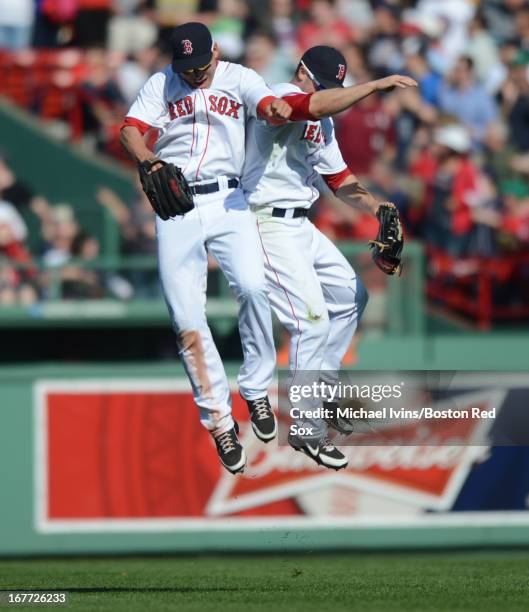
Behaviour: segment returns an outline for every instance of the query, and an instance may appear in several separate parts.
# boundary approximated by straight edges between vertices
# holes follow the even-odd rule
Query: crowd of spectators
[[[147,77],[169,61],[171,29],[180,22],[199,19],[209,26],[225,58],[253,67],[270,83],[289,80],[303,51],[314,44],[329,44],[342,50],[348,62],[347,86],[399,72],[414,76],[420,87],[371,96],[336,118],[337,137],[347,164],[379,197],[395,202],[402,213],[407,236],[422,240],[434,258],[437,252],[455,260],[475,257],[496,258],[509,257],[521,264],[529,250],[529,0],[0,0],[0,50],[77,49],[83,66],[76,74],[81,104],[83,138],[102,151],[120,156],[116,138],[122,116]],[[124,250],[129,253],[153,253],[154,231],[146,202],[124,203],[104,188],[98,196],[122,228]],[[376,220],[343,206],[326,193],[315,208],[315,222],[332,237],[343,240],[372,238],[376,232]],[[45,256],[53,259],[67,242],[70,254],[74,244],[89,259],[97,249],[86,235],[82,241],[71,229],[64,235],[42,236],[50,250]],[[31,299],[31,268],[17,277],[17,293],[2,290],[16,274],[4,266],[0,283],[0,301]],[[16,218],[16,201],[0,186],[0,249],[6,254],[5,218]],[[50,206],[26,197],[47,228]],[[13,237],[23,246],[24,232],[21,226]],[[153,291],[151,278],[144,277],[146,295]],[[53,217],[68,216],[52,205]],[[15,257],[28,258],[22,249]]]
[[[98,238],[83,229],[76,215],[75,205],[67,202],[51,203],[45,198],[35,194],[29,186],[17,178],[5,157],[0,154],[0,306],[30,305],[43,299],[99,299],[107,297],[129,299],[135,296],[160,296],[155,271],[124,273],[111,267],[98,267],[98,261],[101,249]],[[130,208],[110,189],[101,187],[96,198],[99,204],[107,209],[122,229],[122,244],[124,254],[155,255],[155,227],[149,204],[142,192],[138,192],[138,201]],[[33,220],[34,234],[29,248],[28,220]]]

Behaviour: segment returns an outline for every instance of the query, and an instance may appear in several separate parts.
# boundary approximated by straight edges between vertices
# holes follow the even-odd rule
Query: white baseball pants
[[[368,299],[367,291],[351,266],[335,245],[305,217],[294,219],[271,217],[271,207],[256,210],[260,237],[265,257],[265,271],[269,286],[269,295],[272,306],[280,321],[290,334],[289,368],[292,378],[291,383],[301,384],[312,381],[321,371],[321,378],[331,383],[338,379],[331,374],[339,371],[342,360],[350,344]],[[325,432],[325,425],[320,419],[311,423],[317,437]]]
[[[219,434],[233,427],[230,389],[220,356],[214,343],[206,318],[207,252],[216,259],[239,303],[239,326],[244,358],[238,379],[241,395],[246,399],[256,399],[267,394],[274,373],[275,357],[270,308],[264,270],[262,252],[254,214],[249,210],[241,189],[227,190],[195,197],[195,208],[184,216],[164,221],[156,217],[159,266],[163,292],[176,334],[180,354],[193,389],[194,399],[200,411],[200,422],[212,433]]]

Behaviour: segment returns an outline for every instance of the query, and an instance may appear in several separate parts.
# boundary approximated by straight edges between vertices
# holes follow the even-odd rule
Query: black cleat
[[[348,459],[326,438],[319,440],[304,440],[297,436],[289,435],[288,440],[289,444],[294,450],[302,452],[318,464],[328,468],[338,470],[344,468],[348,465]]]
[[[244,471],[246,465],[247,459],[244,449],[240,443],[237,435],[239,431],[238,425],[235,421],[233,428],[217,436],[213,436],[216,445],[219,458],[222,464],[227,470],[233,474]]]
[[[266,443],[275,438],[277,434],[277,421],[269,401],[268,396],[263,396],[265,397],[254,400],[246,400],[250,415],[252,427],[256,436],[262,441]]]
[[[364,409],[366,405],[355,398],[341,403],[335,402],[323,402],[323,408],[329,416],[324,419],[328,426],[341,434],[348,436],[354,433],[364,433],[368,431],[374,432],[375,430],[367,418],[350,418],[345,414],[348,411]],[[338,414],[338,408],[341,408],[341,415]]]
[[[355,431],[355,426],[352,420],[338,415],[338,410],[339,406],[338,402],[323,402],[323,408],[329,416],[324,419],[327,424],[336,431],[344,435],[349,435]]]

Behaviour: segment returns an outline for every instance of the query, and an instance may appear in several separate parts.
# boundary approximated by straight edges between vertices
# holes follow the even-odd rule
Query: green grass
[[[13,560],[0,560],[0,589],[41,590],[54,589],[70,591],[70,605],[65,609],[122,611],[169,610],[205,612],[223,610],[227,612],[282,611],[386,611],[477,610],[481,611],[529,610],[529,552],[467,552],[431,554],[316,554],[277,556],[180,557]]]

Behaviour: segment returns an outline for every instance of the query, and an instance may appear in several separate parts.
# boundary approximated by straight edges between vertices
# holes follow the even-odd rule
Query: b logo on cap
[[[344,79],[346,70],[346,66],[342,64],[339,64],[338,67],[338,73],[336,76],[336,78],[340,81],[342,81]]]
[[[181,43],[183,47],[183,54],[187,55],[191,55],[193,52],[193,47],[191,41],[188,39],[186,39],[181,41]]]

